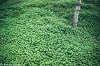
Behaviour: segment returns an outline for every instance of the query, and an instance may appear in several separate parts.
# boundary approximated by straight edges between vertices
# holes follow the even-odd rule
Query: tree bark
[[[78,19],[80,8],[81,4],[81,0],[77,0],[75,11],[73,21],[73,25],[72,26],[73,28],[77,27]]]

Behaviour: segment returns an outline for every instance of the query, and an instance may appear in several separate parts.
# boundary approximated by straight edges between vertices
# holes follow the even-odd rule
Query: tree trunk
[[[77,27],[78,19],[80,9],[81,1],[82,0],[77,0],[75,11],[73,21],[73,25],[72,26],[73,28]]]

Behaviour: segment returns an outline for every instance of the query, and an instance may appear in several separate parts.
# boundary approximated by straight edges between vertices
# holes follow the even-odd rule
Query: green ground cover
[[[100,66],[100,41],[100,21],[98,12],[98,8],[93,2],[92,4],[86,1],[82,1],[82,4],[79,19],[78,27],[76,28],[72,28],[72,24],[75,6],[76,0],[51,0],[40,0],[42,1],[36,0],[7,0],[0,5],[0,63],[7,64],[21,64],[21,66]]]

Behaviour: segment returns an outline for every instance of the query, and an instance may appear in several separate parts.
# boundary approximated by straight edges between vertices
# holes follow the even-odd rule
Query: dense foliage
[[[69,66],[100,66],[100,26],[99,11],[99,3],[97,7],[97,2],[98,4],[97,0],[94,4],[94,0],[90,1],[91,0],[84,0],[82,1],[81,10],[80,14],[79,19],[78,27],[74,29],[73,27],[72,29],[72,24],[76,0],[7,0],[3,2],[3,0],[0,0],[2,3],[0,6],[0,64],[21,64],[21,66]]]

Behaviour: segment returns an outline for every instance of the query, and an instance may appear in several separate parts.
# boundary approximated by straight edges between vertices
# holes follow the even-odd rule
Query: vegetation
[[[78,26],[77,28],[72,28],[72,24],[73,20],[75,6],[76,4],[76,0],[5,0],[7,1],[3,2],[2,3],[0,6],[0,63],[3,64],[21,64],[21,66],[100,66],[100,21],[99,17],[100,17],[98,13],[100,12],[98,7],[100,7],[93,3],[95,2],[93,0],[91,1],[83,0],[82,2],[81,9],[79,17],[79,21]]]

